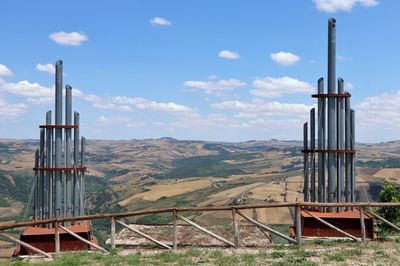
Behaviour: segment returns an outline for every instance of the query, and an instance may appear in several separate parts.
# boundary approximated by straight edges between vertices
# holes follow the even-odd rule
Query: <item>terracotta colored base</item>
[[[29,227],[25,227],[20,237],[20,240],[33,246],[38,248],[47,253],[55,253],[55,228]],[[59,228],[60,240],[60,251],[68,251],[89,250],[90,246],[81,241],[63,230]],[[84,221],[79,224],[75,225],[71,225],[67,227],[68,229],[82,237],[94,243],[97,243],[97,241],[93,236],[91,232],[91,227],[89,221]],[[13,256],[30,255],[36,254],[34,252],[22,246],[18,245],[16,248]]]
[[[361,237],[361,233],[360,214],[358,210],[356,211],[334,212],[331,213],[315,211],[310,211],[311,213],[329,223],[356,237]],[[337,231],[328,227],[305,212],[301,210],[302,232],[302,237],[345,237],[344,235]],[[373,218],[365,214],[364,215],[365,229],[366,233],[366,237],[372,239],[376,238],[373,228]],[[295,227],[290,228],[290,232],[293,237],[295,236]]]

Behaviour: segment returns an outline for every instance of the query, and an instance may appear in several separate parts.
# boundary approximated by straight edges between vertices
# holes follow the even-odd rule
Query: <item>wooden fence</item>
[[[60,252],[60,237],[59,233],[60,229],[71,235],[95,249],[105,253],[110,252],[106,249],[85,239],[62,225],[68,222],[87,221],[99,219],[111,219],[110,239],[111,243],[110,248],[115,250],[116,244],[115,240],[116,234],[116,223],[167,250],[177,250],[178,244],[178,232],[177,221],[180,220],[196,228],[206,234],[220,241],[229,247],[236,248],[240,247],[238,216],[242,217],[250,223],[259,228],[287,241],[292,244],[301,245],[302,240],[300,211],[302,210],[311,216],[332,229],[355,241],[365,241],[365,226],[363,213],[366,213],[396,230],[400,232],[400,228],[372,211],[371,208],[376,207],[400,207],[400,203],[373,203],[367,202],[345,203],[325,203],[303,202],[296,202],[294,203],[276,203],[256,205],[246,205],[223,207],[200,207],[170,208],[131,212],[99,214],[55,219],[21,222],[10,224],[0,225],[0,236],[8,240],[21,245],[28,249],[47,257],[57,256]],[[172,246],[162,242],[143,232],[127,224],[120,220],[122,218],[161,213],[171,213],[172,217]],[[283,208],[294,208],[295,212],[295,220],[296,236],[293,238],[278,231],[269,226],[258,221],[244,214],[241,210],[267,208]],[[358,238],[346,232],[309,212],[308,210],[328,207],[345,207],[358,209],[360,213],[360,218],[361,238]],[[49,254],[18,239],[4,232],[6,230],[29,226],[37,226],[46,224],[52,224],[55,230],[55,254]],[[232,224],[233,242],[230,241],[183,216],[181,214],[194,211],[199,211],[203,212],[212,211],[229,211],[232,216]]]

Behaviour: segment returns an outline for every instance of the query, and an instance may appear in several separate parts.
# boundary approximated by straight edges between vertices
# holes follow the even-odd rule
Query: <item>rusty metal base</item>
[[[47,253],[55,253],[55,228],[29,227],[25,227],[20,237],[20,240],[33,246]],[[90,246],[81,241],[63,230],[59,228],[60,242],[60,251],[68,251],[89,250]],[[92,242],[97,244],[98,240],[93,237],[93,235],[91,231],[91,227],[89,221],[83,221],[79,224],[67,226],[67,228],[82,237]],[[15,257],[26,255],[34,255],[34,252],[18,244],[13,255]]]
[[[354,211],[334,212],[329,213],[316,211],[309,211],[314,215],[356,237],[361,237],[361,231],[360,214],[358,210]],[[344,235],[337,231],[328,227],[305,212],[301,210],[301,215],[302,237],[333,237],[331,238],[345,237]],[[368,238],[375,239],[376,235],[374,231],[373,222],[373,218],[364,213],[364,217],[366,236]],[[290,228],[290,232],[293,237],[295,236],[295,227]]]

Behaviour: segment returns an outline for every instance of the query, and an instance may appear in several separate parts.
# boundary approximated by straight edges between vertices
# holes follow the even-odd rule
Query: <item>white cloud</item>
[[[232,51],[227,50],[223,50],[218,53],[218,55],[219,57],[229,59],[239,59],[240,57],[239,53]]]
[[[174,112],[190,112],[194,111],[194,110],[186,106],[178,104],[171,102],[166,103],[158,102],[153,101],[141,98],[130,98],[123,96],[117,96],[112,99],[113,103],[122,104],[126,104],[131,105],[138,109],[146,109],[155,111]]]
[[[349,82],[345,82],[344,86],[345,90],[352,90],[354,88],[353,84]]]
[[[0,76],[6,77],[8,76],[12,76],[14,75],[12,71],[6,66],[2,64],[0,64]]]
[[[249,92],[252,94],[259,97],[277,97],[281,96],[285,94],[304,93],[310,93],[312,90],[312,86],[308,83],[289,77],[285,76],[285,77],[278,78],[266,77],[261,79],[257,79],[253,81],[253,85],[256,89]]]
[[[350,61],[353,59],[350,57],[343,56],[341,55],[337,55],[337,59],[340,61]]]
[[[36,65],[36,70],[43,72],[46,72],[51,74],[55,74],[55,67],[54,65],[49,63],[47,64],[40,64],[40,63]]]
[[[242,102],[237,100],[235,101],[227,101],[211,104],[211,108],[222,110],[236,110],[242,112],[239,113],[240,117],[249,117],[254,116],[254,114],[272,115],[273,116],[279,115],[281,116],[294,115],[307,114],[313,106],[303,104],[293,103],[283,103],[275,101],[273,102],[268,102],[260,101],[249,103]]]
[[[166,19],[161,17],[154,17],[154,18],[150,20],[150,24],[155,25],[165,26],[169,26],[173,24],[172,23]]]
[[[15,83],[6,83],[0,84],[0,91],[19,96],[26,97],[28,102],[34,104],[46,104],[50,103],[54,101],[54,87],[47,87],[43,86],[38,83],[34,82],[32,83],[26,80]],[[83,92],[77,89],[73,88],[72,91],[72,95],[78,97],[82,97],[84,96]],[[65,94],[65,89],[62,93]]]
[[[280,52],[275,53],[271,53],[270,56],[273,61],[279,65],[284,66],[288,66],[293,65],[299,62],[300,61],[300,57],[294,54],[293,53],[280,51]]]
[[[82,42],[87,41],[88,37],[83,33],[75,32],[69,32],[69,33],[62,31],[58,32],[50,33],[49,38],[52,40],[61,45],[72,46],[80,46]]]
[[[0,120],[5,119],[9,119],[14,118],[22,114],[26,111],[27,107],[26,105],[22,103],[12,104],[7,103],[4,99],[0,97]]]
[[[230,79],[226,80],[222,80],[202,81],[185,81],[183,85],[188,88],[193,89],[200,89],[205,91],[206,93],[211,94],[215,92],[225,91],[230,90],[241,87],[246,85],[246,83],[236,79]]]
[[[17,83],[7,83],[2,85],[1,90],[14,95],[29,97],[47,97],[54,96],[54,90],[55,89],[42,86],[38,83],[31,83],[26,80],[22,80],[24,81],[20,81]]]
[[[313,0],[314,3],[317,10],[329,13],[333,13],[338,11],[342,11],[349,12],[355,7],[359,5],[365,7],[372,7],[377,5],[380,3],[376,0]]]

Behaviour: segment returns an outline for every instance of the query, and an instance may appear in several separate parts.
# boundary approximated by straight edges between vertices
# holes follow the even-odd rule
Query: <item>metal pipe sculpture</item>
[[[336,94],[335,78],[336,74],[335,66],[336,54],[336,23],[335,19],[330,18],[328,22],[328,94]],[[334,97],[328,97],[328,149],[333,150],[337,148],[336,145],[336,102]],[[335,192],[336,166],[335,157],[336,157],[334,153],[328,153],[328,165],[327,163],[328,171],[328,202],[335,202]],[[332,211],[332,208],[329,209]]]
[[[318,150],[324,150],[325,148],[326,131],[325,130],[325,117],[326,113],[325,98],[320,97],[318,100]],[[322,153],[318,153],[318,202],[325,202],[326,200],[325,196],[326,192],[325,181],[325,154],[321,152]],[[324,81],[322,77],[318,81],[318,94],[324,94]]]
[[[46,124],[40,126],[40,143],[39,148],[35,153],[35,165],[34,169],[35,173],[33,209],[33,218],[36,220],[77,216],[84,214],[84,192],[85,151],[85,140],[82,136],[81,147],[80,153],[79,140],[79,113],[74,112],[74,123],[72,126],[72,87],[67,85],[65,89],[65,124],[63,124],[62,117],[62,97],[63,93],[62,88],[62,61],[58,60],[55,65],[56,66],[55,107],[55,124],[51,125],[52,119],[52,111],[46,112]],[[65,138],[64,146],[62,140],[63,130]],[[72,140],[72,129],[74,129],[74,135]]]
[[[324,81],[322,77],[318,81],[318,93],[311,96],[318,99],[318,119],[317,126],[318,138],[317,142],[318,148],[315,148],[315,109],[313,108],[310,113],[310,146],[308,149],[308,132],[307,123],[303,125],[304,159],[304,201],[333,202],[355,202],[355,196],[355,117],[354,112],[350,107],[350,93],[344,91],[344,83],[343,79],[339,78],[337,92],[336,89],[336,72],[335,68],[336,40],[336,20],[332,18],[328,22],[328,84],[327,93],[324,92]],[[332,212],[337,211],[337,208],[328,208],[328,212]],[[317,159],[317,163],[315,163],[315,153],[318,153]],[[315,177],[316,171],[316,167],[318,167],[318,174],[317,178]],[[324,173],[327,169],[327,175]],[[316,195],[316,186],[318,192]]]

